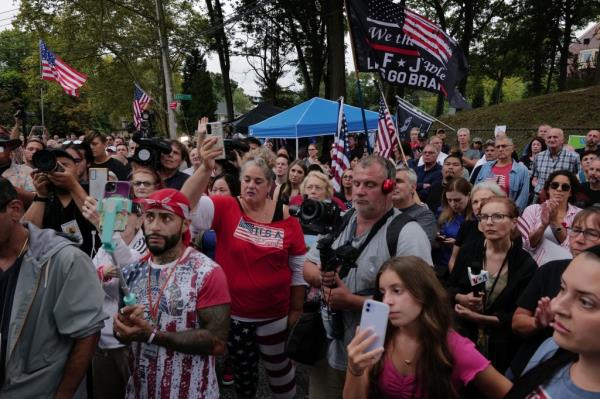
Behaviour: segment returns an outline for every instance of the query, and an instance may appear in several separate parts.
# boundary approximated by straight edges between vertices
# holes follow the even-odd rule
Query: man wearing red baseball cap
[[[124,275],[131,290],[138,300],[136,305],[123,307],[114,318],[114,333],[116,338],[125,343],[130,343],[133,360],[131,374],[126,394],[127,398],[158,398],[165,397],[214,398],[219,397],[214,355],[224,355],[228,336],[230,299],[226,278],[220,266],[196,250],[188,246],[190,242],[189,223],[190,203],[185,195],[175,189],[164,189],[155,192],[144,200],[144,232],[149,255],[138,263],[124,268]]]

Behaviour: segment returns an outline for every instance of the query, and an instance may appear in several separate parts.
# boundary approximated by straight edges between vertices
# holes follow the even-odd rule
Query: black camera
[[[290,214],[300,218],[300,221],[303,226],[319,234],[326,234],[331,232],[341,219],[341,212],[338,206],[331,202],[322,202],[306,198],[302,203],[300,207],[290,207]]]
[[[172,152],[171,144],[163,139],[151,137],[147,137],[142,133],[134,133],[132,139],[139,145],[136,149],[132,159],[133,162],[143,166],[149,166],[156,170],[160,169],[160,155],[163,154],[167,155]]]
[[[37,170],[41,172],[49,173],[58,171],[61,172],[65,170],[58,164],[56,154],[52,151],[45,149],[35,152],[32,158],[32,163]]]

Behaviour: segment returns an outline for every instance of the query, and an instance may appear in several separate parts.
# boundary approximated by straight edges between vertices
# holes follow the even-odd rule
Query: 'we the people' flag
[[[448,98],[450,105],[456,108],[469,108],[470,106],[458,91],[457,86],[467,73],[468,65],[465,57],[457,42],[431,21],[406,8],[401,4],[396,4],[389,0],[348,0],[348,12],[355,51],[356,63],[360,72],[378,72],[384,80],[390,84],[420,89],[443,94]]]
[[[42,80],[57,81],[67,94],[78,97],[79,95],[78,89],[85,83],[88,78],[86,74],[79,72],[64,62],[47,48],[44,42],[40,39],[40,55],[42,70]]]

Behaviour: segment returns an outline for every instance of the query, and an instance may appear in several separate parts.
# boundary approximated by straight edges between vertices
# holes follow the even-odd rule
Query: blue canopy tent
[[[260,138],[273,138],[296,139],[296,153],[298,153],[298,138],[332,135],[336,134],[338,111],[339,106],[337,102],[317,97],[315,97],[307,101],[282,112],[254,125],[249,126],[250,135]],[[344,110],[349,132],[364,132],[361,109],[344,103]],[[366,121],[368,130],[376,130],[378,123],[378,113],[373,111],[365,110]]]

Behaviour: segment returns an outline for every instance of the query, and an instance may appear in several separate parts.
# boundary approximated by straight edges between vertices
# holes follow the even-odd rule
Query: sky
[[[258,87],[255,82],[256,76],[245,57],[236,56],[231,58],[230,77],[237,82],[244,90],[247,95],[254,96],[259,96]],[[0,30],[9,29],[11,20],[18,12],[19,0],[0,0]],[[213,54],[207,58],[207,68],[212,72],[220,72],[220,67],[217,55]],[[294,74],[290,72],[279,82],[283,86],[292,85],[292,88],[300,88],[296,85]],[[347,34],[345,41],[347,45],[346,64],[347,71],[353,71],[353,66],[351,60],[351,54],[349,54],[349,39]],[[587,27],[576,32],[576,36],[582,34],[591,24]],[[231,12],[231,8],[225,7],[224,11],[226,16]]]

